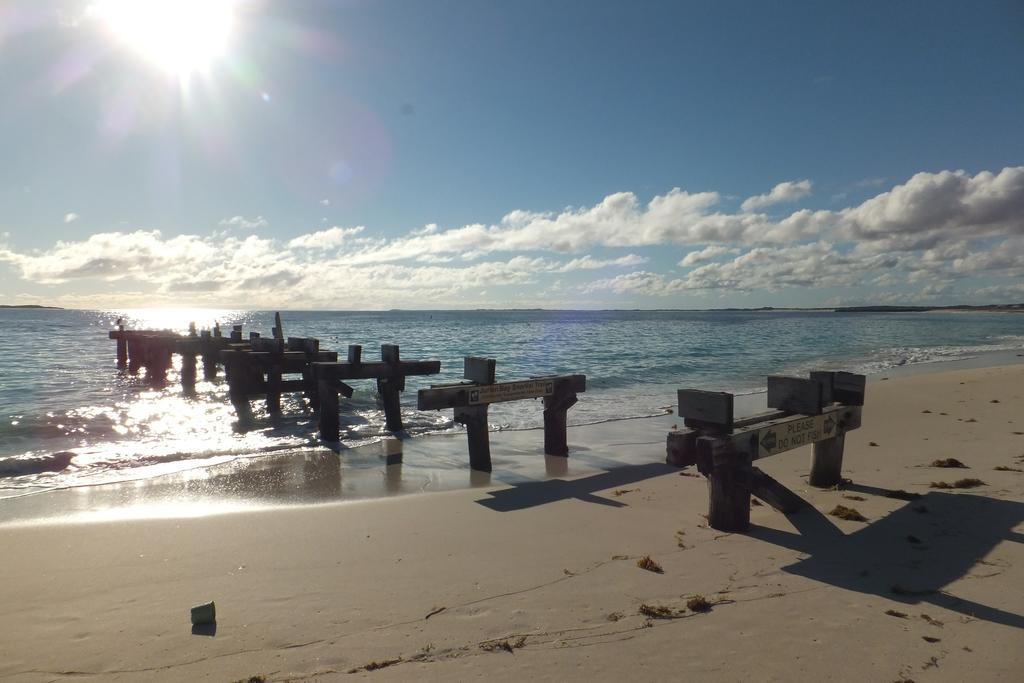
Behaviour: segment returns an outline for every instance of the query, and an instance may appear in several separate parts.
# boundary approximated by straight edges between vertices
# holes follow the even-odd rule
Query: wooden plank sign
[[[523,399],[551,396],[554,392],[554,379],[542,379],[540,380],[527,380],[476,386],[468,388],[468,404],[473,405],[512,401]]]
[[[828,412],[824,414],[795,420],[790,419],[783,422],[762,428],[756,433],[757,453],[757,458],[763,458],[836,436],[838,424],[837,415],[833,412]]]

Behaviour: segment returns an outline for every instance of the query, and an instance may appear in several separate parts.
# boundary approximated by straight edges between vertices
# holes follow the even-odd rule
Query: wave
[[[76,454],[67,450],[46,455],[27,455],[0,459],[0,477],[12,477],[39,474],[46,472],[60,472],[67,469]]]

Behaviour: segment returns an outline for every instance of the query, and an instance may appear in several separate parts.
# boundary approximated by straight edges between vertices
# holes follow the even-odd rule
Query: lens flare
[[[227,52],[235,26],[237,0],[101,0],[91,9],[117,40],[171,74],[184,79],[194,72],[207,69],[210,64]]]

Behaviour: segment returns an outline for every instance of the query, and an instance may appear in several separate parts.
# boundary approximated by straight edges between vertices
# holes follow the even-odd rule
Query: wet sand
[[[706,527],[707,492],[703,477],[663,465],[665,435],[675,416],[570,428],[570,460],[543,459],[537,431],[493,434],[495,473],[464,490],[466,470],[447,483],[386,467],[382,451],[342,454],[366,465],[349,469],[291,453],[279,463],[95,490],[78,489],[10,502],[24,507],[0,528],[5,578],[0,583],[0,678],[15,680],[234,680],[260,674],[271,680],[333,680],[354,675],[382,680],[538,679],[659,680],[1015,680],[1024,666],[1024,471],[1024,364],[897,377],[870,383],[862,428],[848,435],[843,474],[853,481],[842,490],[817,490],[806,485],[810,448],[791,451],[759,463],[813,506],[787,517],[766,506],[753,507],[750,533],[725,535]],[[387,491],[388,483],[437,493],[329,502],[348,486]],[[191,633],[188,607],[211,599],[217,602],[217,629]],[[465,457],[463,436],[408,442],[404,449],[434,448],[440,457]],[[868,521],[844,521],[826,514],[838,504],[856,508]],[[946,490],[930,484],[980,478],[977,488]],[[955,457],[970,469],[934,468],[930,462]],[[655,574],[636,565],[648,555],[663,571]],[[911,501],[886,496],[894,488],[922,496]],[[39,522],[43,506],[68,513]],[[707,600],[710,611],[694,611],[697,595]]]

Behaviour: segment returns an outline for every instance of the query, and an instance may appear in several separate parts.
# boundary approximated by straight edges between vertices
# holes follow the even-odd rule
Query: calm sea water
[[[821,312],[533,311],[284,312],[285,335],[320,337],[322,348],[344,351],[348,344],[362,344],[364,360],[374,358],[381,343],[399,343],[403,359],[441,359],[441,376],[408,379],[403,401],[404,420],[412,435],[453,430],[450,411],[422,413],[415,410],[416,390],[429,384],[461,380],[463,355],[496,357],[499,382],[538,374],[585,373],[589,388],[569,414],[572,425],[663,413],[681,386],[750,393],[761,388],[768,373],[801,373],[816,367],[871,373],[902,365],[962,359],[990,351],[1024,350],[1024,316],[989,314],[838,314]],[[245,432],[238,427],[222,379],[198,384],[196,398],[184,398],[174,370],[161,390],[115,369],[115,345],[106,335],[120,315],[133,327],[185,330],[191,320],[201,327],[238,324],[268,336],[274,313],[218,310],[87,311],[6,309],[0,317],[0,498],[54,488],[151,477],[168,472],[316,444],[315,418],[297,396],[284,399],[284,417],[270,419],[255,400],[256,425]],[[354,447],[381,438],[383,421],[372,381],[354,382],[357,394],[343,405],[343,444]],[[541,408],[535,400],[492,406],[492,429],[530,429],[541,425]],[[58,472],[39,472],[43,464],[54,466],[60,452],[72,452],[70,464]]]

